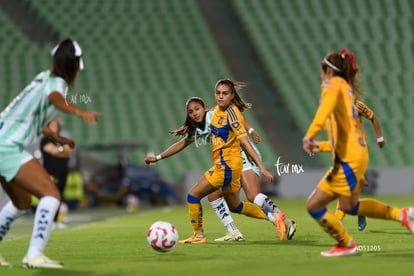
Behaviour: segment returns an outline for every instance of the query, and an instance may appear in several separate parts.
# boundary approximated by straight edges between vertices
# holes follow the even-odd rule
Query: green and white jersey
[[[211,119],[214,113],[212,110],[205,113],[205,122],[204,129],[196,128],[196,130],[194,136],[188,138],[186,138],[195,143],[197,147],[201,145],[210,145],[211,143],[211,132],[210,125]]]
[[[25,147],[32,145],[41,136],[44,126],[57,115],[57,110],[47,97],[53,92],[57,92],[66,98],[68,86],[63,78],[51,76],[49,70],[39,73],[25,89],[17,96],[10,103],[0,114],[0,144],[13,144]]]

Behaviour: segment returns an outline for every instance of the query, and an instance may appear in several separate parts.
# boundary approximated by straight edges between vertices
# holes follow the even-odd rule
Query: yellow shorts
[[[326,173],[319,183],[317,187],[328,194],[335,197],[342,195],[343,196],[351,197],[353,192],[359,192],[361,189],[361,185],[365,185],[366,181],[364,176],[367,168],[368,162],[361,162],[354,164],[347,163],[341,162],[343,163],[335,163],[333,167]]]
[[[238,158],[234,158],[230,161],[226,161],[221,164],[216,164],[208,170],[204,174],[208,182],[214,187],[218,189],[222,189],[223,193],[231,193],[240,190],[241,185],[240,183],[240,179],[243,167],[242,162],[242,157]]]

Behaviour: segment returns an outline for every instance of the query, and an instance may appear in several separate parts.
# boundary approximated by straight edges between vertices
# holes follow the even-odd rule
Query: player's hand
[[[75,148],[75,144],[76,144],[74,140],[64,137],[60,136],[58,136],[56,140],[56,142],[62,145],[66,145],[70,147],[71,149]]]
[[[383,148],[385,145],[385,141],[380,141],[382,142],[377,142],[377,145],[381,148]]]
[[[144,158],[144,162],[147,166],[148,165],[152,163],[156,163],[158,161],[156,157],[154,156],[148,156]]]
[[[253,141],[255,144],[259,144],[261,140],[260,136],[254,129],[251,133],[251,138],[252,136]]]
[[[270,173],[267,169],[263,167],[261,170],[261,173],[266,177],[269,182],[273,182],[274,178],[273,174]]]
[[[303,136],[302,143],[303,149],[308,155],[312,155],[313,153],[313,147],[314,142],[313,139],[307,136],[305,136],[304,138]]]
[[[79,118],[80,117],[86,122],[89,124],[93,125],[96,124],[101,114],[101,113],[93,111],[83,111],[78,114]]]

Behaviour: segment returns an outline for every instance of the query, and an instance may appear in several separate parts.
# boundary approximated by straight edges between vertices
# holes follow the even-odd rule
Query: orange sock
[[[202,205],[199,203],[187,203],[189,210],[190,221],[194,232],[194,234],[203,233],[203,212]]]
[[[357,214],[361,216],[365,216],[373,218],[377,218],[398,221],[399,223],[400,219],[401,209],[393,207],[392,207],[381,202],[373,199],[360,199],[360,203],[359,207],[358,212]]]

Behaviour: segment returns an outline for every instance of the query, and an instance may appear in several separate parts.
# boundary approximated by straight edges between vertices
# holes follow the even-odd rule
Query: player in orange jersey
[[[309,213],[318,223],[324,231],[338,242],[331,250],[321,252],[321,256],[340,256],[357,254],[357,244],[346,231],[341,222],[326,208],[329,203],[338,198],[342,210],[349,214],[392,220],[400,222],[414,235],[414,222],[412,218],[413,208],[405,208],[401,209],[393,207],[372,199],[359,199],[360,186],[368,165],[368,149],[366,143],[360,115],[357,111],[357,101],[360,97],[361,91],[357,81],[358,68],[353,54],[344,49],[339,53],[330,53],[322,61],[321,76],[322,80],[320,105],[308,130],[302,141],[304,151],[311,155],[317,152],[321,144],[315,139],[326,123],[328,132],[328,137],[332,147],[333,163],[332,167],[321,180],[316,188],[308,198],[306,207]]]

